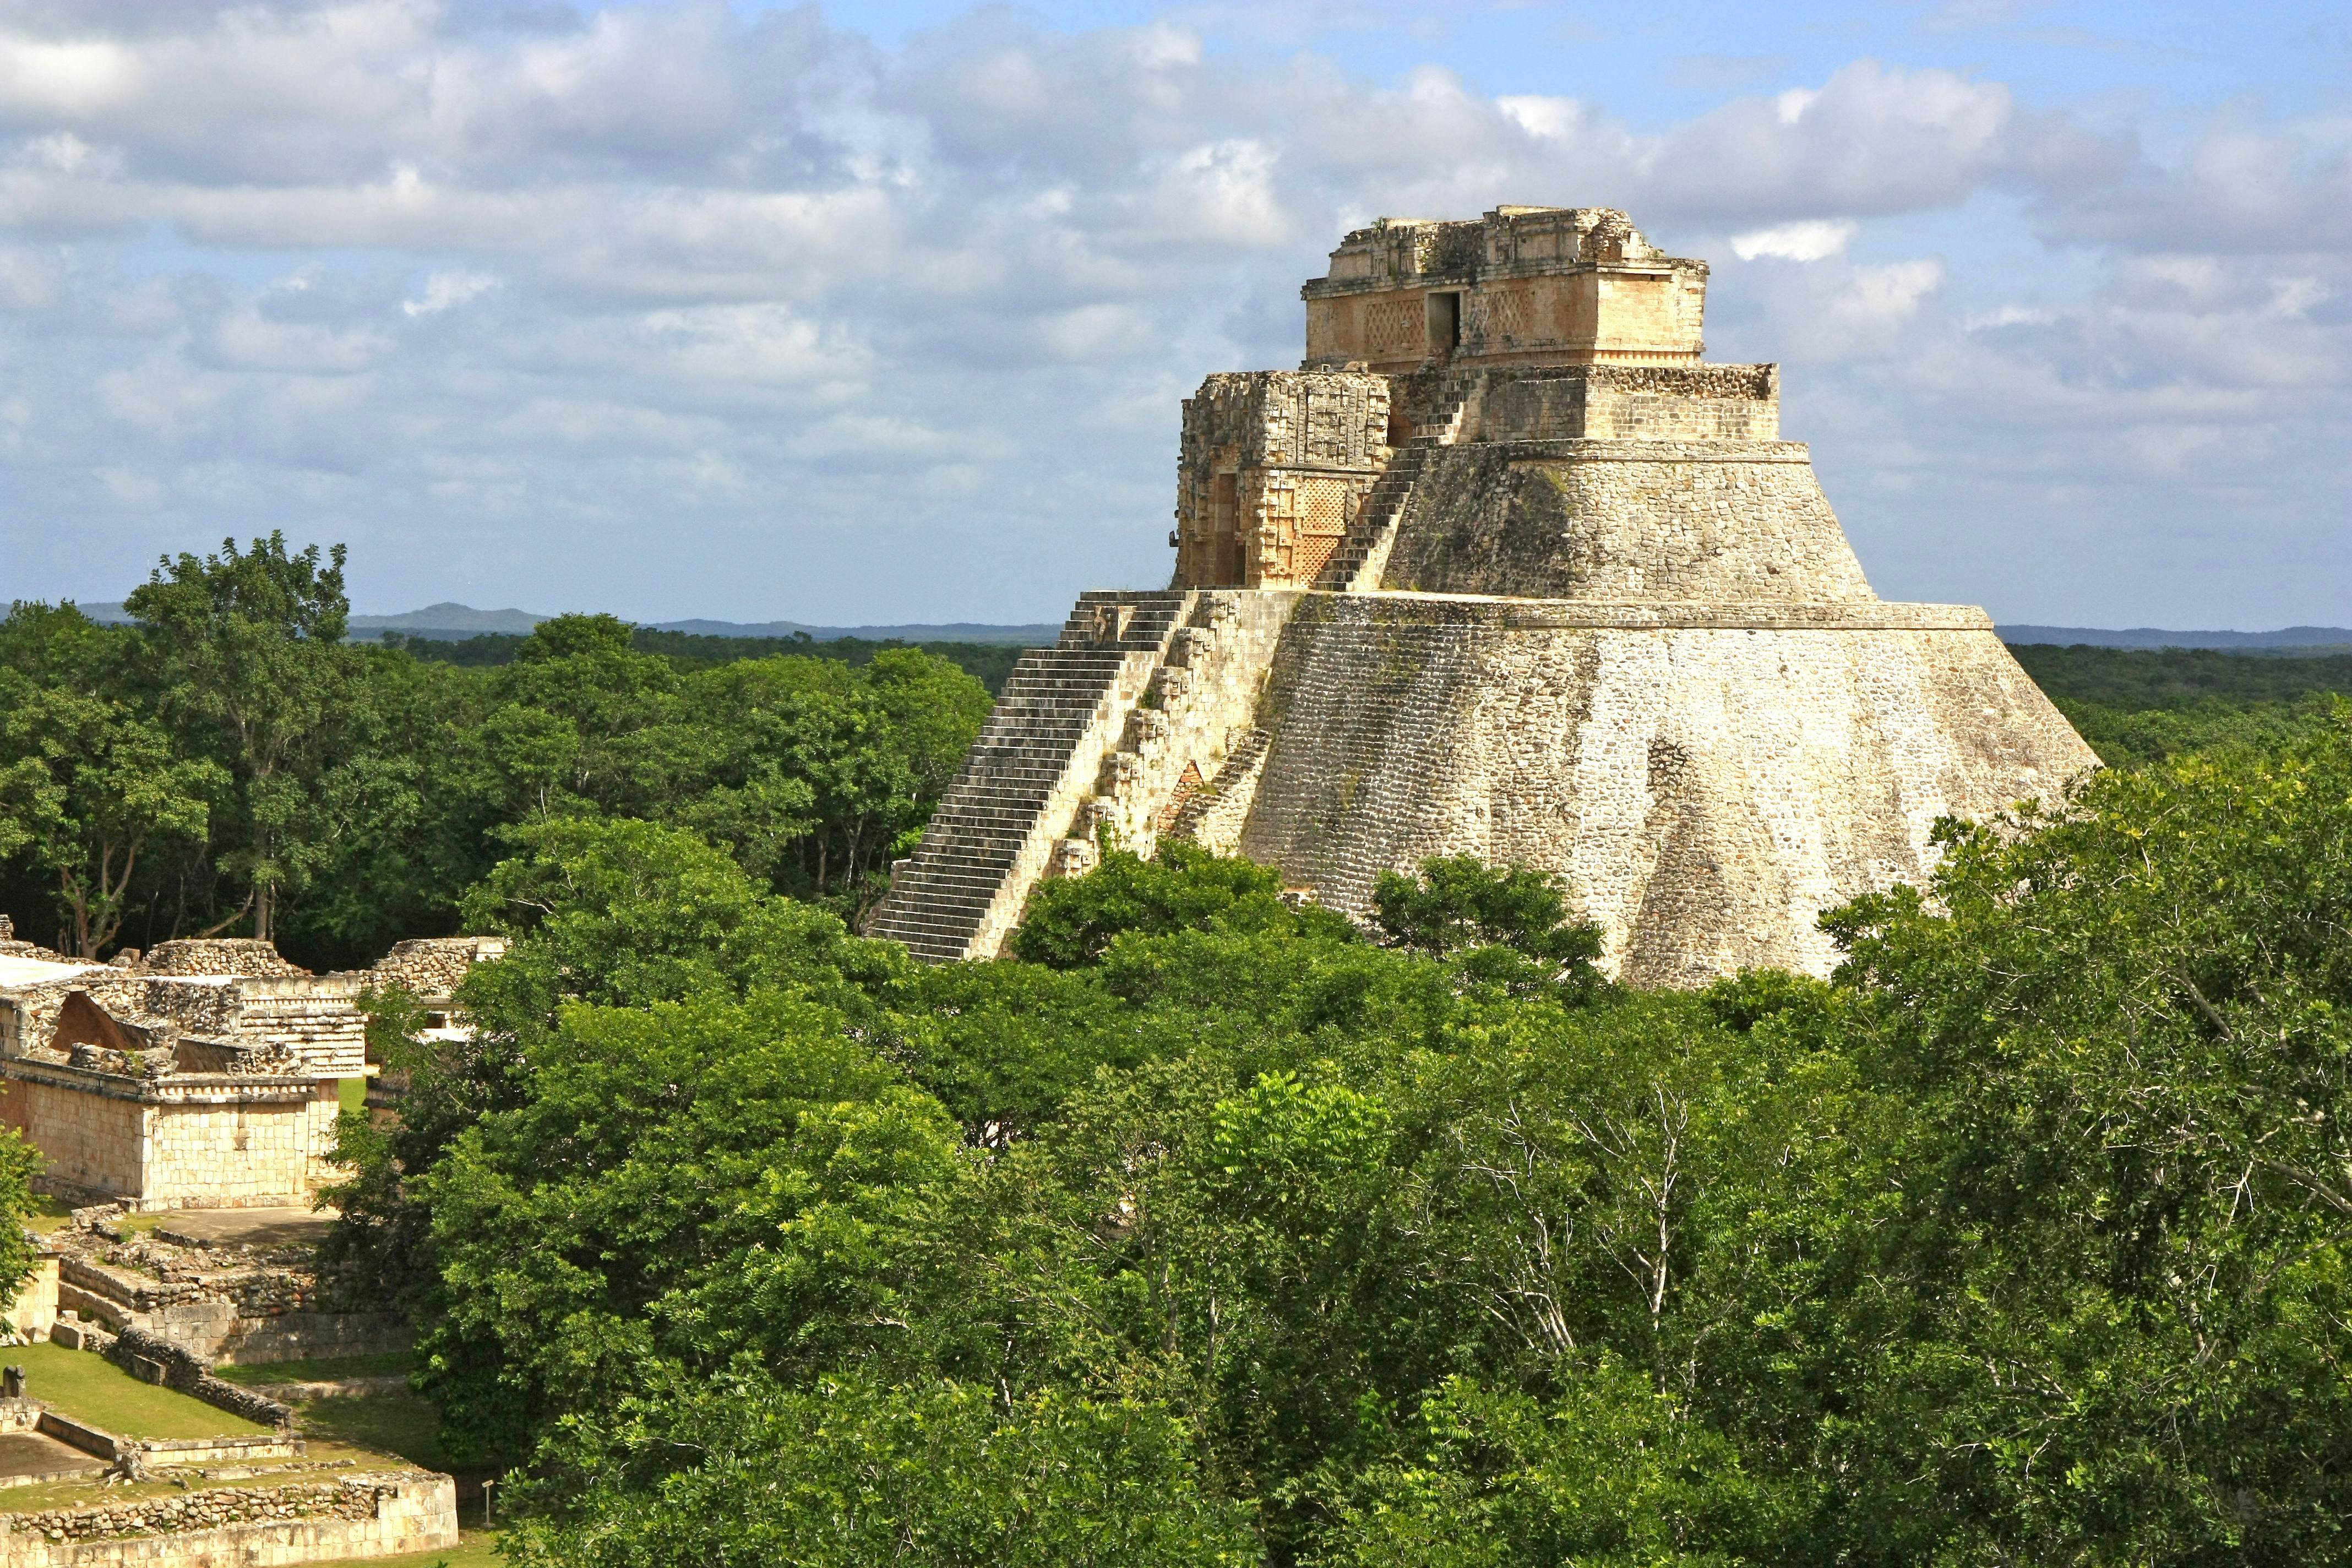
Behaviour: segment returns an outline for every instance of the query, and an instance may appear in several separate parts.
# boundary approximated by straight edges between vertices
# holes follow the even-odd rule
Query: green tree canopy
[[[184,723],[208,728],[231,779],[245,839],[222,863],[245,882],[255,936],[271,938],[281,889],[303,887],[324,859],[318,789],[327,765],[327,748],[352,690],[352,661],[341,643],[350,612],[343,582],[344,548],[337,544],[323,560],[316,544],[290,554],[282,533],[274,532],[241,552],[231,538],[215,556],[166,558],[124,604],[144,633],[163,707]]]

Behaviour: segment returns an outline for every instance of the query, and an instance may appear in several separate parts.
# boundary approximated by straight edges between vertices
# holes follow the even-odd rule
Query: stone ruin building
[[[1170,835],[1262,861],[1321,904],[1362,916],[1379,873],[1458,853],[1555,873],[1573,909],[1602,928],[1608,969],[1633,984],[1690,985],[1751,965],[1826,973],[1836,954],[1817,917],[1857,895],[1927,877],[1934,822],[2052,796],[2097,761],[1972,607],[1884,602],[1872,591],[1812,471],[1806,446],[1780,438],[1778,365],[1703,362],[1706,263],[1664,255],[1613,209],[1503,206],[1466,223],[1389,219],[1345,237],[1326,276],[1305,285],[1307,356],[1299,371],[1211,375],[1184,405],[1170,588],[1083,594],[1055,647],[1025,655],[910,860],[867,926],[931,962],[999,955],[1039,879],[1087,869],[1105,839],[1146,854]]]
[[[331,1158],[343,1082],[373,1078],[358,998],[362,990],[396,981],[442,1009],[468,965],[503,953],[503,938],[467,937],[402,942],[373,970],[315,975],[283,960],[268,942],[248,940],[174,941],[104,963],[65,959],[0,931],[0,1125],[18,1129],[47,1160],[42,1187],[84,1204],[116,1202],[134,1210],[308,1205],[316,1193],[342,1175]]]
[[[427,1037],[461,1037],[450,994],[472,965],[504,954],[504,938],[467,937],[404,941],[371,970],[312,975],[257,940],[177,940],[104,963],[69,959],[15,938],[0,915],[0,1125],[17,1131],[45,1160],[35,1188],[74,1204],[69,1224],[41,1236],[34,1271],[0,1307],[0,1334],[100,1351],[150,1381],[169,1381],[163,1363],[180,1358],[214,1404],[260,1397],[206,1376],[212,1365],[374,1354],[407,1348],[411,1330],[378,1299],[320,1272],[314,1199],[349,1172],[333,1161],[336,1121],[351,1082],[375,1082],[381,1065],[369,1058],[360,994],[395,982],[426,1007]]]

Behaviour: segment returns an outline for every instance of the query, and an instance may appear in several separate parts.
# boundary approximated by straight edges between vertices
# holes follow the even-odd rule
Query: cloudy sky
[[[762,5],[692,0],[623,5],[0,0],[0,597],[118,599],[162,553],[265,530],[351,546],[357,607],[389,612],[431,602],[815,622],[1057,619],[1076,589],[1164,582],[1179,400],[1207,372],[1295,364],[1303,330],[1297,290],[1344,230],[1381,214],[1469,217],[1499,202],[1623,206],[1657,243],[1713,261],[1709,357],[1783,363],[1786,433],[1811,442],[1821,475],[1882,595],[1985,604],[2002,620],[2199,627],[2352,623],[2352,12],[2338,0],[2246,5],[1873,0],[1858,5],[1346,3]]]

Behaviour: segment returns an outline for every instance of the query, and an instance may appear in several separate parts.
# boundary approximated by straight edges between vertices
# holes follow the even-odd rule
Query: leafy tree
[[[892,1304],[912,1286],[892,1279],[906,1231],[929,1188],[956,1179],[959,1140],[943,1110],[844,1036],[838,1016],[820,1005],[766,989],[740,1003],[706,996],[635,1010],[575,1005],[518,1068],[518,1100],[464,1131],[420,1181],[443,1280],[426,1372],[454,1439],[481,1453],[526,1453],[540,1414],[606,1408],[673,1365],[711,1373],[744,1352],[776,1369],[891,1348],[907,1309]]]
[[[153,712],[150,696],[131,669],[131,640],[121,631],[95,626],[72,606],[18,603],[0,625],[0,862],[16,856],[48,883],[66,924],[59,944],[83,956],[97,957],[121,929],[149,854],[201,846],[226,780],[215,763],[185,752]]]
[[[152,845],[202,841],[209,824],[211,805],[227,783],[219,766],[205,759],[176,756],[169,735],[118,700],[68,689],[42,689],[13,670],[0,669],[0,857],[24,850],[53,876],[75,954],[97,958],[121,927],[142,856]]]
[[[1391,942],[1434,956],[1465,955],[1469,974],[1522,986],[1541,977],[1579,994],[1589,994],[1600,980],[1592,962],[1601,954],[1601,936],[1597,925],[1568,918],[1561,892],[1548,876],[1524,868],[1490,868],[1473,856],[1432,858],[1423,861],[1416,877],[1384,870],[1376,881],[1373,898],[1375,923]],[[1513,953],[1528,962],[1513,963]]]
[[[1911,1323],[1864,1373],[1881,1386],[1849,1448],[1885,1489],[1865,1505],[1892,1546],[2038,1560],[2291,1561],[2340,1553],[2352,1465],[2346,1218],[2352,1215],[2352,1143],[2346,1133],[2352,958],[2341,938],[2352,907],[2352,716],[2343,709],[2284,748],[2224,750],[2132,773],[2102,774],[2060,814],[1950,831],[1934,906],[1907,891],[1857,901],[1832,922],[1852,951],[1835,1022],[1862,1071],[1916,1111],[1881,1155],[1904,1201],[1866,1255],[1874,1272],[1906,1281]]]
[[[0,1301],[13,1302],[40,1256],[39,1245],[24,1222],[34,1211],[36,1201],[31,1184],[45,1165],[42,1156],[14,1129],[0,1130]]]
[[[607,1568],[777,1563],[856,1568],[884,1562],[943,1568],[984,1563],[1010,1568],[1234,1568],[1258,1559],[1244,1510],[1203,1491],[1182,1420],[1145,1402],[1086,1400],[1049,1392],[1004,1405],[992,1392],[945,1382],[889,1388],[836,1375],[802,1393],[734,1378],[714,1392],[679,1391],[677,1409],[669,1400],[629,1400],[615,1421],[580,1422],[566,1428],[563,1489],[535,1493],[560,1510],[548,1522],[526,1525],[513,1549],[520,1563]],[[675,1463],[682,1452],[700,1458],[690,1468]]]
[[[1040,883],[1011,944],[1022,959],[1066,969],[1097,962],[1121,932],[1161,934],[1189,929],[1309,933],[1328,941],[1350,933],[1345,919],[1328,911],[1284,903],[1279,874],[1238,857],[1223,857],[1179,840],[1169,840],[1150,861],[1116,848],[1085,877]]]
[[[485,694],[462,673],[374,647],[352,649],[352,678],[314,797],[316,868],[301,898],[280,905],[274,941],[312,967],[364,968],[403,937],[446,934],[457,930],[459,897],[486,874],[496,859],[503,802],[481,763],[478,735]]]
[[[1369,1468],[1344,1505],[1315,1561],[1332,1568],[1511,1568],[1532,1563],[1734,1565],[1780,1556],[1787,1506],[1771,1485],[1748,1474],[1737,1446],[1651,1388],[1641,1376],[1605,1356],[1550,1402],[1458,1376],[1441,1384],[1420,1406],[1426,1445],[1419,1454]]]
[[[344,547],[334,546],[323,564],[317,545],[289,555],[282,534],[274,532],[241,552],[231,538],[215,556],[166,558],[124,604],[140,624],[154,663],[164,709],[186,726],[208,730],[233,782],[244,842],[222,860],[249,888],[246,902],[221,927],[250,911],[256,937],[273,936],[281,889],[302,887],[321,862],[316,790],[325,766],[324,743],[335,727],[351,686],[351,658],[341,645],[350,611],[343,584]]]

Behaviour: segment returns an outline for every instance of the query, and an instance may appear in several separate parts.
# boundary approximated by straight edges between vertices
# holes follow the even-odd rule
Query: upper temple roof
[[[1328,275],[1304,285],[1307,297],[1381,289],[1411,279],[1474,279],[1495,275],[1525,276],[1600,268],[1696,268],[1703,278],[1706,263],[1670,257],[1648,241],[1622,211],[1612,208],[1502,205],[1472,221],[1385,217],[1368,227],[1349,232],[1331,256]]]
[[[1352,363],[1391,374],[1434,363],[1457,364],[1689,363],[1699,360],[1707,266],[1704,261],[1669,256],[1650,242],[1617,208],[1505,205],[1466,221],[1387,218],[1346,235],[1323,278],[1309,280],[1301,289],[1307,307],[1307,369],[1337,368]]]

